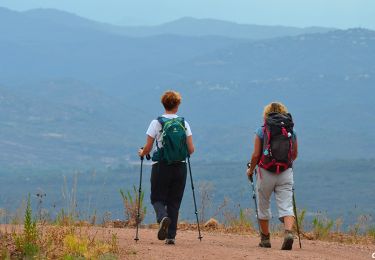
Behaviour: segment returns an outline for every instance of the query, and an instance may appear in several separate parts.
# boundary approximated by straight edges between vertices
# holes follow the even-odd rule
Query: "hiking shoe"
[[[165,244],[170,245],[175,245],[175,239],[166,238],[168,239],[165,240]]]
[[[286,230],[285,233],[284,237],[284,241],[282,245],[281,250],[292,250],[292,249],[294,238],[292,231]]]
[[[271,248],[270,238],[270,234],[266,235],[265,235],[262,233],[260,233],[261,237],[261,240],[259,244],[260,247],[269,248]]]
[[[164,217],[161,221],[159,226],[158,235],[158,239],[161,240],[165,240],[167,238],[168,228],[171,222],[171,219],[168,217]]]

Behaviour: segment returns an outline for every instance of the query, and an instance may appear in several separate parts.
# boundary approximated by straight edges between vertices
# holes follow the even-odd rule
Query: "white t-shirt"
[[[146,133],[149,136],[157,140],[157,144],[159,148],[163,147],[162,142],[162,137],[161,133],[162,127],[160,123],[155,119],[156,120],[152,120]],[[185,121],[186,135],[187,136],[191,136],[192,134],[190,127],[187,121]],[[161,116],[170,119],[176,118],[179,117],[175,114],[165,114]],[[154,151],[158,150],[157,149],[157,147],[155,145]]]

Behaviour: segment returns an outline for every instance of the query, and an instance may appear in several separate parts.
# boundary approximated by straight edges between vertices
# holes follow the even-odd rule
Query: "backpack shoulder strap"
[[[181,123],[186,130],[185,121],[184,117],[177,117],[177,118]]]
[[[268,126],[266,121],[265,120],[263,127],[262,126],[263,136],[263,141],[262,139],[263,145],[263,151],[266,150],[268,150],[270,146],[271,136],[271,130],[269,124]]]
[[[166,118],[165,118],[161,116],[158,116],[156,120],[160,123],[161,127],[160,134],[162,134],[164,129],[164,125],[166,121]],[[158,141],[156,138],[156,144],[157,150],[160,150],[158,143]]]
[[[160,124],[162,126],[160,132],[162,132],[164,128],[164,126],[167,121],[172,120],[170,119],[166,118],[162,116],[159,116],[157,119],[157,120]]]
[[[163,128],[165,121],[164,121],[162,116],[158,116],[160,117],[157,117],[157,121],[161,124],[162,128]]]

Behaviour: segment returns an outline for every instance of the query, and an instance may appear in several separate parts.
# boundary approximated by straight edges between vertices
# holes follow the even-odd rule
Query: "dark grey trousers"
[[[168,230],[168,234],[167,238],[175,238],[177,229],[178,215],[186,183],[187,171],[186,163],[184,162],[175,163],[170,165],[164,162],[160,162],[152,165],[151,180],[151,202],[155,210],[158,224],[164,217],[168,217],[172,220]]]

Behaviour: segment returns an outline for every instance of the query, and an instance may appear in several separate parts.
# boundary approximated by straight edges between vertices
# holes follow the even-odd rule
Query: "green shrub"
[[[26,209],[25,214],[24,226],[24,230],[25,242],[35,244],[37,239],[37,231],[36,222],[32,217],[32,212],[30,200],[30,194],[28,197]]]
[[[67,214],[65,210],[62,208],[58,213],[56,218],[54,222],[56,224],[60,226],[69,226],[74,224],[75,223],[75,219],[74,218],[71,214]]]
[[[232,229],[235,229],[239,231],[245,231],[251,229],[252,231],[253,227],[253,224],[251,220],[251,214],[252,210],[250,209],[245,209],[239,208],[239,214],[237,215],[231,214],[227,215],[228,219],[229,225]]]
[[[324,239],[328,237],[334,224],[334,220],[330,220],[321,216],[316,216],[313,220],[312,225],[313,223],[313,232],[316,239]]]
[[[7,247],[3,245],[1,245],[0,252],[0,259],[6,260],[10,259],[9,260],[11,259],[11,257],[10,253]]]
[[[306,209],[304,209],[298,212],[298,209],[297,212],[297,220],[296,220],[298,224],[300,232],[303,232],[304,230],[304,223],[306,211]],[[295,227],[296,229],[296,224]]]
[[[349,232],[354,236],[362,235],[365,234],[368,229],[370,221],[372,219],[370,215],[360,215],[359,217],[358,215],[357,221],[352,227],[351,225]]]
[[[38,232],[35,219],[34,221],[32,217],[32,212],[30,199],[30,195],[29,193],[28,197],[25,213],[23,234],[19,235],[15,235],[15,241],[18,252],[19,251],[27,258],[31,258],[37,255],[39,251],[39,248],[37,244]]]
[[[370,227],[367,231],[367,233],[371,238],[375,240],[375,226]]]
[[[144,196],[144,192],[141,192],[140,200],[140,202],[138,197],[139,192],[137,190],[135,186],[133,186],[133,196],[130,191],[125,192],[121,189],[120,188],[120,193],[123,201],[124,209],[124,213],[129,226],[136,226],[137,224],[142,222],[146,214],[146,206],[143,205]],[[140,213],[139,220],[137,215],[137,213],[138,215],[138,200],[140,203]]]

